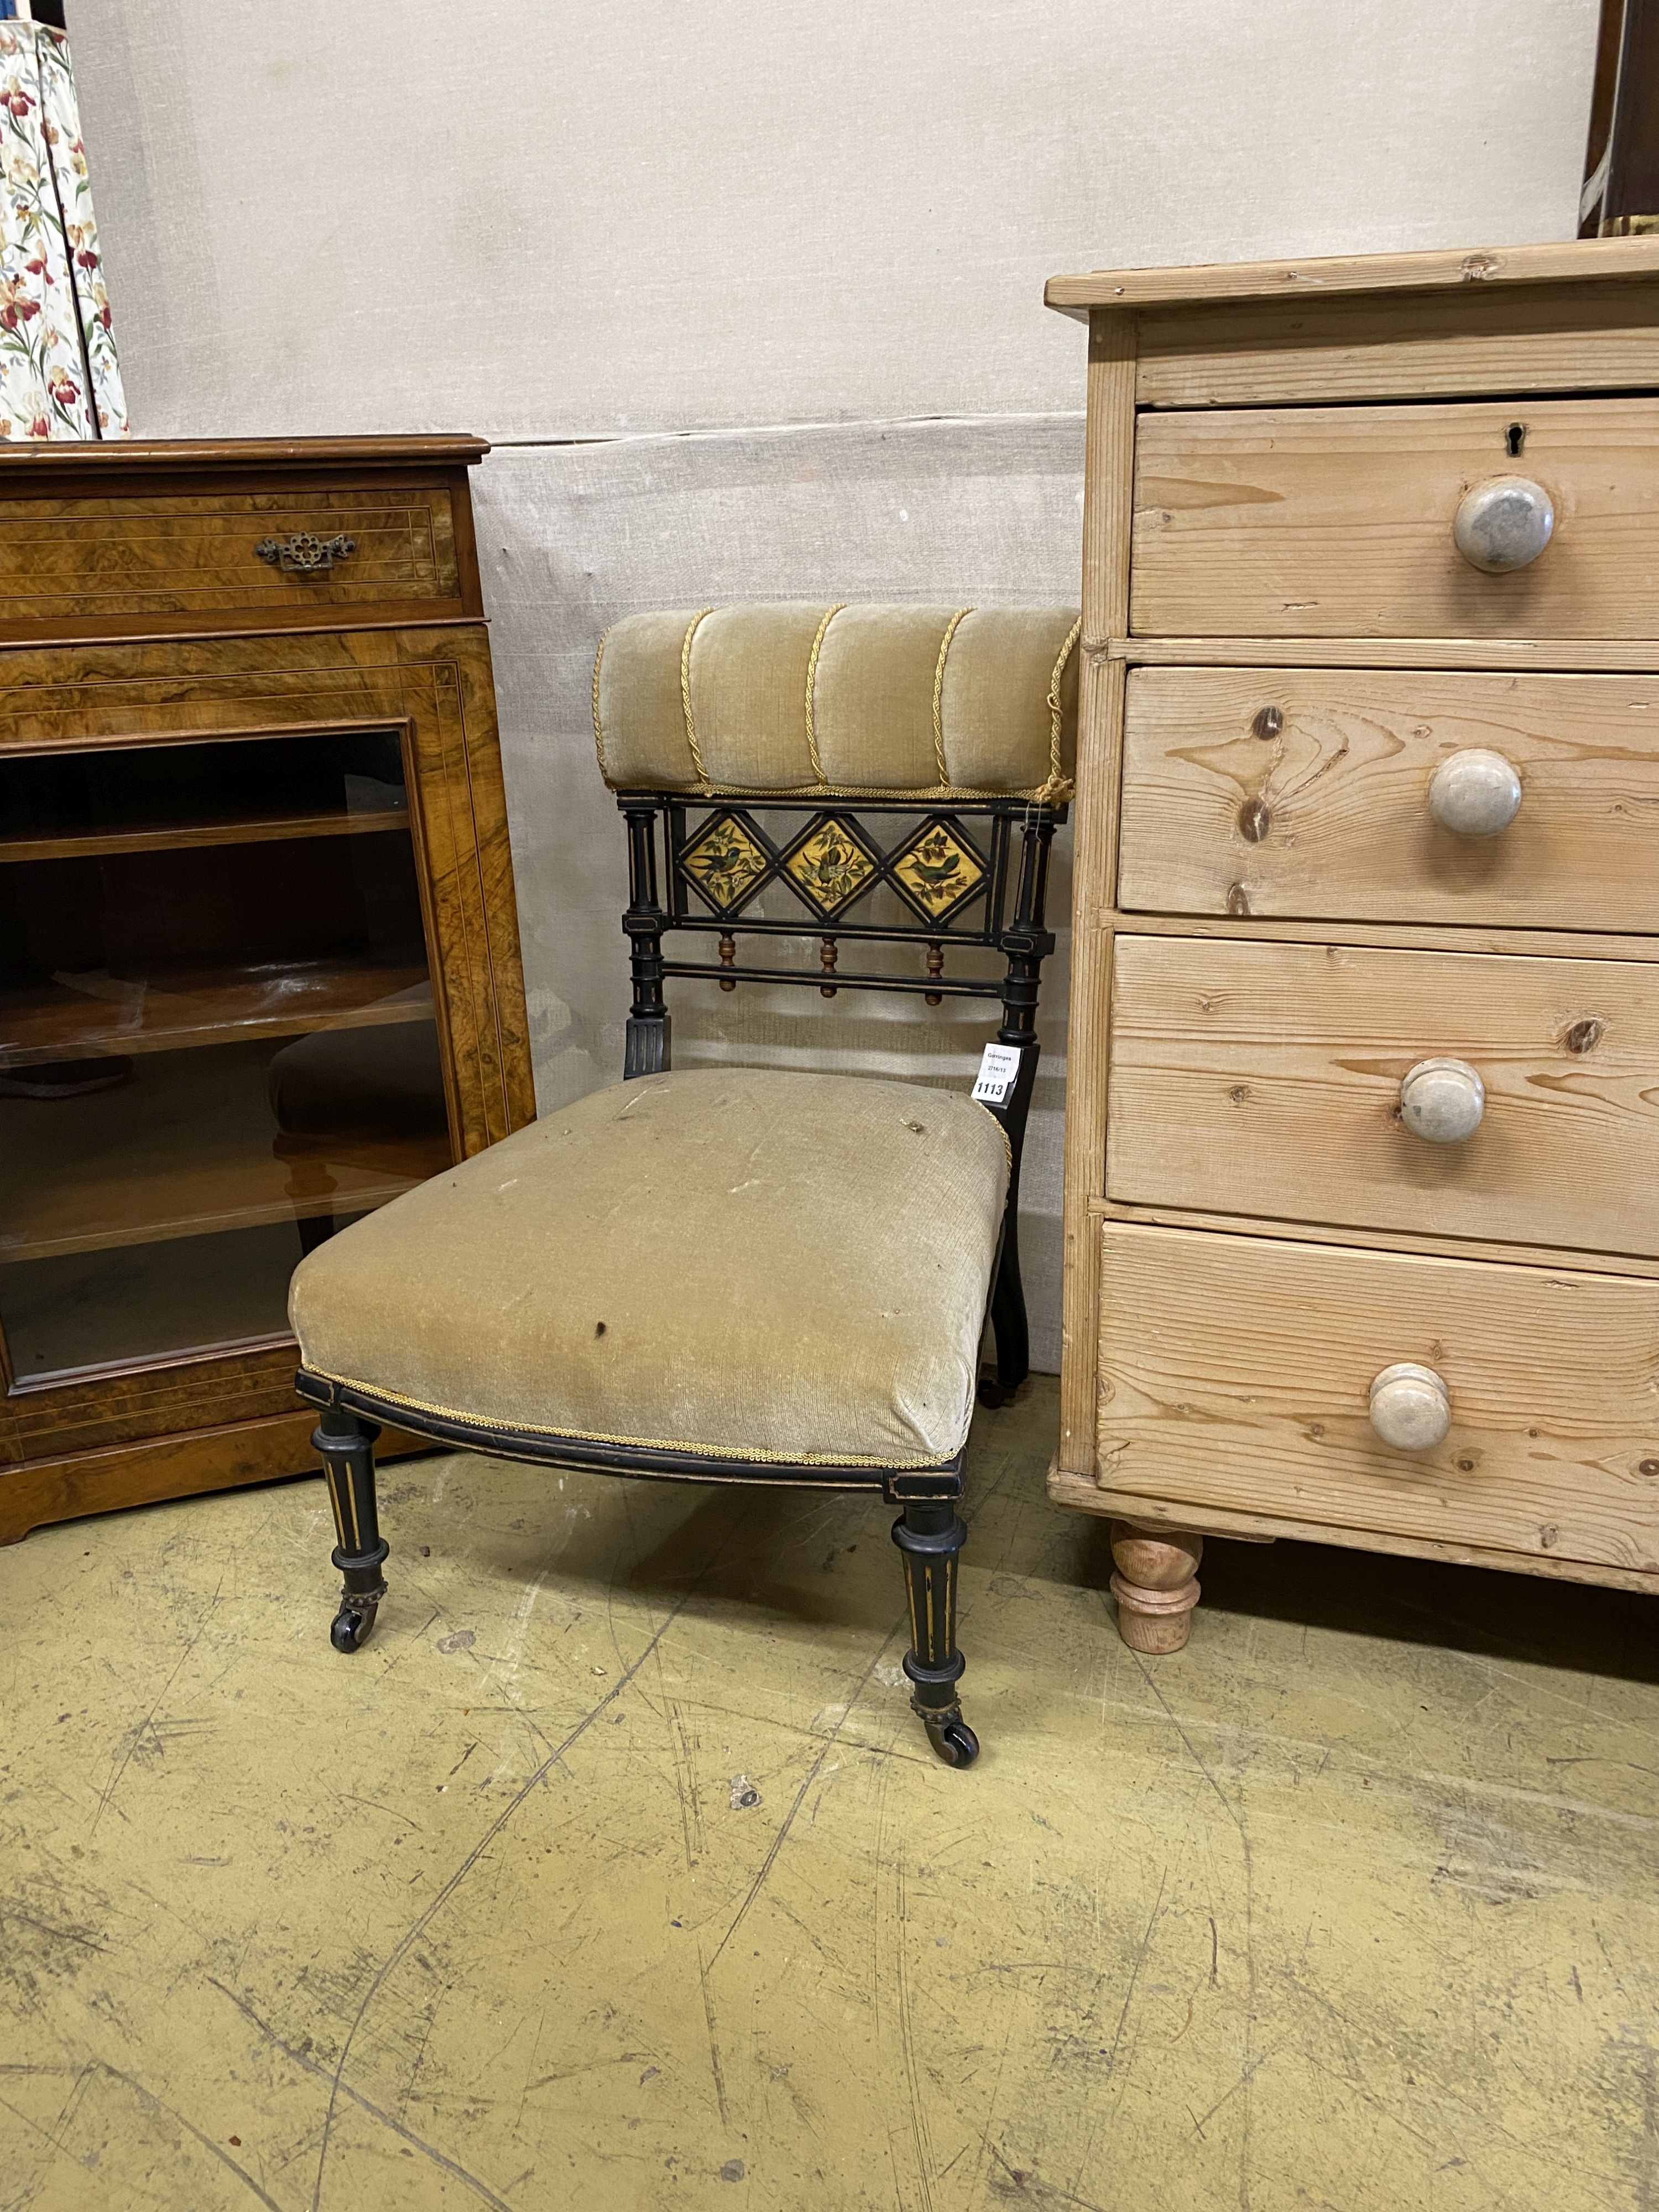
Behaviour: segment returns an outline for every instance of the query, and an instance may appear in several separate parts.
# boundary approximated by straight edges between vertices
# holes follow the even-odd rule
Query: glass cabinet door
[[[283,1336],[289,1276],[301,1255],[345,1224],[441,1170],[455,1157],[434,1006],[402,740],[389,730],[58,749],[0,759],[0,1328],[15,1385]]]

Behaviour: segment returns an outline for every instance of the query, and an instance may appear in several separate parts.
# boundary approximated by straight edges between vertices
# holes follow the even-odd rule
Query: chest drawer
[[[461,591],[449,491],[441,487],[239,491],[0,500],[0,625],[47,625],[64,620],[249,611],[255,617],[313,607],[360,607],[377,602],[457,601]]]
[[[1098,1437],[1103,1481],[1152,1498],[1650,1571],[1659,1569],[1659,1283],[1109,1224],[1103,1231]],[[1401,1364],[1421,1368],[1428,1378],[1405,1381],[1432,1410],[1441,1385],[1445,1426],[1419,1421],[1415,1449],[1389,1444],[1373,1421],[1373,1383]],[[1399,1433],[1397,1377],[1383,1386],[1376,1422]]]
[[[1119,903],[1137,911],[1527,926],[1615,932],[1659,930],[1659,678],[1384,671],[1195,669],[1137,668],[1127,678]]]
[[[1638,638],[1653,635],[1659,572],[1659,401],[1642,398],[1142,414],[1137,426],[1130,623],[1135,635],[1192,635]],[[1527,523],[1515,501],[1498,516],[1478,510],[1500,479],[1530,486],[1553,517],[1546,544],[1525,565],[1487,574],[1458,549],[1460,509],[1471,545],[1511,557],[1527,550],[1543,527],[1544,507],[1534,503]]]
[[[1113,1200],[1285,1219],[1646,1255],[1659,1248],[1659,965],[1240,941],[1121,936],[1115,952],[1107,1190]],[[1406,1079],[1430,1061],[1462,1066],[1425,1078]]]

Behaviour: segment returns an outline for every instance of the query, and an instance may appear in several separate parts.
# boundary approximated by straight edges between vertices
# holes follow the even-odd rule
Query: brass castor
[[[912,1689],[911,1709],[922,1722],[934,1752],[945,1763],[958,1769],[974,1764],[981,1748],[975,1734],[963,1720],[957,1687],[966,1663],[955,1645],[957,1557],[968,1534],[951,1498],[909,1500],[891,1531],[903,1559],[913,1648],[901,1662]]]
[[[378,1612],[379,1597],[344,1601],[331,1625],[331,1640],[334,1649],[346,1654],[359,1650],[372,1633]]]
[[[959,1709],[953,1713],[939,1714],[921,1713],[928,1739],[937,1755],[947,1765],[960,1768],[971,1765],[980,1754],[980,1745],[976,1735],[962,1719]]]
[[[339,1607],[330,1626],[332,1648],[345,1654],[360,1650],[373,1631],[380,1602],[388,1595],[381,1569],[390,1550],[379,1531],[373,1446],[380,1431],[377,1425],[338,1406],[325,1407],[311,1442],[321,1457],[337,1541],[331,1560],[343,1579]]]

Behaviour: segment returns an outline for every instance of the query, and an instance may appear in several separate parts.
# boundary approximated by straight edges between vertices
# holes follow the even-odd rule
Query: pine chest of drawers
[[[1139,1650],[1175,1650],[1188,1634],[1204,1533],[1296,1537],[1659,1590],[1659,239],[1055,278],[1048,301],[1090,325],[1084,620],[1067,1127],[1062,1435],[1049,1489],[1061,1503],[1113,1516],[1120,1627]]]

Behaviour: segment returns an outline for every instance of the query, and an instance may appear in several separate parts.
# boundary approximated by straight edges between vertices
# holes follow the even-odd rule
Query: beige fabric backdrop
[[[140,436],[473,428],[499,442],[477,478],[543,1103],[563,1102],[618,1072],[623,987],[621,843],[592,761],[586,674],[599,629],[629,610],[750,597],[884,598],[992,604],[1074,597],[1079,552],[1081,331],[1040,307],[1042,277],[1060,268],[1568,237],[1574,229],[1597,0],[851,0],[829,9],[793,0],[493,0],[463,12],[446,0],[76,0],[73,40],[126,385]],[[743,993],[679,1001],[682,1064],[714,1054],[961,1078],[979,1035],[964,1016],[903,1031],[889,1001]],[[1053,968],[1024,1229],[1038,1364],[1055,1362],[1064,959]]]

